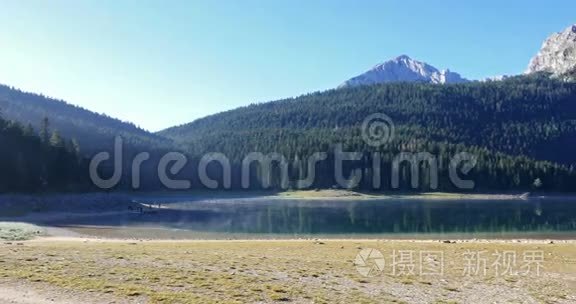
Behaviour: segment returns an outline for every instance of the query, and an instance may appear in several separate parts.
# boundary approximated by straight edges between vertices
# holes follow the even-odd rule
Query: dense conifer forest
[[[58,131],[53,131],[50,127],[50,122],[47,118],[42,121],[40,130],[36,130],[30,125],[25,126],[0,118],[0,192],[35,192],[58,191],[83,191],[91,188],[87,174],[87,160],[80,155],[80,148],[76,140],[69,140],[62,137]]]
[[[127,123],[52,99],[0,85],[1,133],[1,191],[73,190],[82,188],[88,180],[87,162],[90,156],[101,151],[112,151],[114,137],[118,135],[124,139],[124,169],[122,181],[115,189],[131,189],[130,162],[138,152],[151,152],[150,161],[144,164],[141,190],[164,189],[157,177],[157,165],[160,158],[168,151],[180,151],[186,154],[189,163],[176,177],[190,179],[193,188],[205,188],[196,175],[199,161],[205,153],[218,152],[229,158],[232,166],[232,189],[241,189],[241,162],[250,152],[279,153],[285,158],[291,183],[280,185],[281,166],[276,162],[272,165],[271,189],[298,188],[296,180],[305,178],[309,172],[306,161],[315,152],[327,152],[329,157],[316,165],[314,182],[305,188],[335,188],[334,149],[362,153],[362,160],[345,164],[343,173],[348,176],[354,170],[361,172],[362,180],[351,186],[356,189],[374,191],[461,191],[448,179],[450,159],[463,151],[475,156],[477,165],[463,177],[475,181],[474,191],[576,191],[576,84],[557,80],[541,74],[509,78],[505,80],[448,85],[437,85],[414,83],[398,83],[337,89],[303,95],[299,97],[248,106],[210,116],[154,134]],[[438,184],[435,188],[428,173],[430,162],[417,163],[420,179],[416,187],[412,186],[410,163],[400,167],[400,187],[391,187],[395,158],[405,152],[412,153],[426,152],[433,155],[438,166]],[[384,113],[392,119],[394,126],[393,139],[379,146],[370,146],[363,140],[361,126],[365,118],[374,113]],[[222,180],[222,171],[217,163],[208,166],[209,176]],[[250,176],[261,181],[264,177],[262,169],[251,166]],[[372,183],[376,174],[381,175],[379,186]],[[257,182],[249,189],[261,189]]]
[[[468,152],[478,157],[478,164],[471,174],[476,183],[476,190],[490,191],[543,189],[553,191],[574,191],[574,165],[576,161],[576,84],[555,80],[541,74],[509,78],[504,81],[493,81],[451,85],[437,85],[410,83],[387,84],[332,90],[304,95],[300,97],[249,106],[199,119],[189,124],[168,129],[159,134],[185,144],[191,155],[200,156],[209,152],[221,152],[239,163],[246,154],[255,151],[266,153],[275,152],[283,154],[291,162],[290,171],[295,176],[302,176],[302,166],[298,162],[315,152],[322,151],[329,152],[336,144],[343,144],[343,150],[364,152],[368,158],[370,152],[381,152],[382,172],[390,172],[393,158],[402,152],[428,152],[443,160],[440,175],[446,177],[447,163],[452,156],[461,152]],[[384,113],[392,119],[395,126],[395,135],[392,141],[376,148],[365,144],[362,139],[360,127],[364,119],[374,113]],[[315,187],[330,187],[334,185],[333,166],[326,164],[318,172]],[[372,176],[370,163],[366,158],[364,164],[359,165],[365,176]],[[456,191],[449,182],[440,180],[439,190]],[[410,175],[405,172],[402,184],[407,186]],[[418,190],[427,190],[429,185],[421,182]],[[360,188],[373,190],[369,184],[359,184]],[[406,191],[412,187],[402,187]],[[390,180],[384,180],[385,186]]]

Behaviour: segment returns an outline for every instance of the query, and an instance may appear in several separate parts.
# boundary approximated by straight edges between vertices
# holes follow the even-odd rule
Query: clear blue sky
[[[547,36],[576,22],[576,0],[556,1],[438,1],[238,0],[147,1],[143,0],[0,0],[0,82],[23,89],[63,99],[91,110],[129,121],[153,131],[190,121],[203,116],[244,105],[292,96],[333,87],[382,61],[404,53],[440,68],[449,68],[471,79],[522,72]]]

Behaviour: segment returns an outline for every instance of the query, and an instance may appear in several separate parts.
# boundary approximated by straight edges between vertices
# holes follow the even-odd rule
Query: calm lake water
[[[151,228],[172,231],[176,234],[189,233],[188,236],[211,234],[223,236],[297,238],[322,237],[361,237],[374,238],[387,237],[426,238],[451,237],[470,238],[479,237],[506,238],[520,237],[576,239],[576,198],[568,197],[531,198],[527,200],[458,200],[441,201],[435,200],[340,200],[303,200],[259,198],[243,198],[198,200],[179,198],[148,197],[142,200],[150,202],[163,202],[163,209],[147,214],[130,214],[73,219],[61,224],[118,227],[147,229]]]

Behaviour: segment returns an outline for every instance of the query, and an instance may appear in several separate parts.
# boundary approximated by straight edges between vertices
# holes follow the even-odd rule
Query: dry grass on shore
[[[0,244],[0,279],[21,282],[26,285],[43,284],[77,292],[89,292],[92,298],[113,297],[121,302],[178,303],[262,303],[282,302],[303,303],[490,303],[497,302],[534,303],[576,303],[576,245],[572,242],[558,244],[536,243],[457,243],[394,241],[365,241],[343,240],[311,241],[185,241],[179,242],[69,241],[40,240],[18,244]],[[519,253],[528,250],[542,250],[546,256],[541,275],[518,276],[510,275],[499,276],[489,273],[485,276],[463,276],[463,252],[470,251],[502,252],[507,250]],[[415,275],[395,275],[391,273],[392,261],[390,256],[394,250],[414,251],[417,265],[420,251],[441,251],[444,255],[444,276],[419,275],[417,267]],[[364,248],[375,248],[384,254],[386,263],[384,271],[375,277],[367,278],[359,274],[354,265],[355,256]]]

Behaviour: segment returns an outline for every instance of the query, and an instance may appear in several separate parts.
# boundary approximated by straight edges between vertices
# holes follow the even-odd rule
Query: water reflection
[[[432,234],[455,233],[470,234],[487,233],[528,232],[563,233],[576,231],[576,198],[547,198],[512,201],[468,201],[464,200],[444,201],[400,200],[326,201],[304,201],[276,199],[247,199],[171,202],[167,208],[153,214],[128,214],[120,216],[76,219],[74,224],[96,225],[141,226],[156,226],[197,231],[227,233],[266,234],[286,234],[297,236],[336,234]]]

